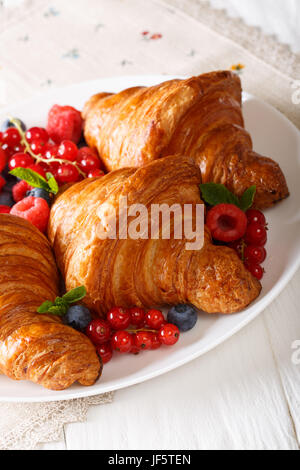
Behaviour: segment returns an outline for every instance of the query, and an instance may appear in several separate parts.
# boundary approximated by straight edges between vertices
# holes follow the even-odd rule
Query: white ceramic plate
[[[76,385],[65,391],[59,392],[52,392],[32,383],[12,381],[0,375],[0,401],[27,402],[63,400],[94,395],[126,387],[155,377],[178,367],[209,351],[236,333],[262,312],[282,290],[293,276],[300,264],[300,133],[287,119],[272,107],[245,93],[244,98],[244,112],[247,128],[253,137],[255,150],[274,159],[279,162],[286,176],[291,193],[291,197],[273,209],[267,211],[269,226],[268,257],[265,264],[266,274],[263,280],[263,290],[259,298],[248,308],[239,314],[228,316],[217,316],[201,315],[195,328],[189,332],[182,335],[176,346],[134,356],[115,355],[114,359],[104,368],[103,374],[98,383],[88,388]],[[117,92],[127,87],[139,85],[152,85],[174,77],[158,76],[134,76],[98,80],[70,86],[59,90],[54,90],[7,109],[1,110],[0,121],[11,115],[19,117],[28,125],[45,125],[47,112],[54,103],[72,105],[81,109],[84,103],[91,95],[100,91],[110,91]],[[288,320],[288,312],[281,312],[286,315]]]

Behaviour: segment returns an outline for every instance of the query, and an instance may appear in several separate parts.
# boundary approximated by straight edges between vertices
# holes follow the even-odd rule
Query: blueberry
[[[13,200],[12,196],[9,192],[3,191],[0,195],[0,205],[5,205],[11,207],[16,203]]]
[[[11,127],[15,127],[15,125],[8,119],[5,121],[4,121],[1,127],[1,131],[4,132],[9,128]],[[26,127],[24,123],[18,118],[13,118],[18,122],[21,127],[23,131],[26,131]]]
[[[44,199],[49,204],[47,205],[51,206],[51,198],[49,192],[41,188],[34,188],[34,189],[27,191],[26,196],[32,196],[38,198]]]
[[[198,317],[197,310],[193,306],[185,304],[180,304],[171,308],[167,316],[167,322],[174,324],[178,327],[180,331],[184,332],[188,331],[194,327],[197,321]]]
[[[85,329],[89,324],[92,321],[92,317],[90,312],[89,309],[84,306],[80,305],[70,306],[66,314],[63,318],[63,323],[75,329],[80,331]]]

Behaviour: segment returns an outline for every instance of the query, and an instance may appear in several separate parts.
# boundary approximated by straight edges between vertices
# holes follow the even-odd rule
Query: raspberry
[[[69,106],[64,106],[54,105],[50,110],[48,116],[47,132],[51,138],[56,144],[60,144],[64,140],[68,140],[72,141],[76,144],[80,141],[82,130],[82,122],[81,113],[73,107]]]
[[[21,180],[21,181],[14,185],[12,190],[13,198],[16,203],[20,202],[25,196],[27,191],[30,190],[31,187],[29,185],[26,181]]]
[[[242,238],[245,234],[247,227],[247,218],[244,212],[236,206],[231,204],[219,204],[214,207],[208,212],[207,216],[206,223],[211,232],[213,238],[220,241],[225,242],[233,242]]]
[[[47,228],[50,212],[47,202],[43,199],[30,196],[17,203],[11,210],[11,214],[25,219],[29,221],[38,228],[41,232],[45,232]]]

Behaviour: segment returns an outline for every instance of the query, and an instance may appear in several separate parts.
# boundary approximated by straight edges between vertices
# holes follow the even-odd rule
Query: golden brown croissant
[[[229,189],[239,196],[251,185],[256,185],[257,189],[255,203],[258,208],[266,208],[287,197],[289,193],[284,176],[278,164],[272,160],[253,152],[251,137],[245,129],[242,113],[241,88],[240,78],[234,73],[226,71],[210,73],[185,80],[173,80],[148,88],[140,87],[130,88],[115,95],[104,93],[93,96],[87,103],[83,112],[85,123],[85,137],[88,144],[98,150],[100,156],[109,171],[125,167],[140,167],[163,156],[178,154],[191,156],[200,166],[203,182],[212,182],[225,184]]]
[[[231,313],[243,309],[260,294],[261,284],[247,271],[235,252],[230,248],[212,245],[209,230],[205,229],[205,243],[201,250],[190,251],[186,249],[186,239],[162,239],[161,235],[158,239],[100,239],[98,229],[102,207],[112,207],[118,209],[122,197],[127,197],[128,207],[137,203],[143,204],[149,209],[152,204],[166,204],[170,207],[174,204],[201,204],[199,185],[201,178],[199,169],[190,157],[174,156],[157,160],[139,169],[123,169],[112,172],[99,179],[87,179],[72,186],[58,197],[51,210],[49,229],[49,238],[52,243],[58,264],[65,279],[68,290],[79,284],[85,284],[88,293],[84,303],[101,315],[107,312],[112,306],[142,306],[147,307],[183,303],[190,303],[207,312]]]
[[[63,325],[58,317],[51,315],[41,315],[36,313],[38,307],[46,300],[54,300],[58,293],[58,277],[55,262],[47,239],[31,224],[23,219],[8,215],[0,215],[0,367],[0,371],[15,380],[29,380],[42,385],[47,388],[57,390],[65,389],[77,381],[83,385],[92,385],[100,375],[101,367],[95,349],[87,337],[67,326]]]

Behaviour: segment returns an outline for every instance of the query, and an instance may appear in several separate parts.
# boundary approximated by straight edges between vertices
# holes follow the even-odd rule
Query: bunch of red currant
[[[167,323],[161,311],[153,309],[146,312],[144,309],[136,307],[128,309],[116,307],[108,312],[106,319],[94,319],[88,326],[86,330],[87,335],[96,347],[98,353],[104,364],[110,361],[113,355],[113,351],[117,351],[120,353],[128,353],[137,354],[141,351],[158,349],[163,344],[169,346],[174,345],[178,341],[180,334],[179,330],[176,325]],[[129,328],[130,326],[135,328]]]
[[[29,168],[45,177],[47,171],[53,174],[59,185],[76,182],[86,177],[91,177],[100,176],[104,174],[101,168],[101,162],[94,150],[87,147],[79,149],[75,143],[69,140],[63,140],[58,146],[51,141],[46,129],[37,127],[31,128],[25,132],[21,131],[14,127],[10,127],[5,132],[0,134],[0,143],[2,150],[0,157],[4,164],[8,163],[10,171],[18,167]]]
[[[261,211],[254,209],[250,209],[246,212],[247,222],[247,226],[245,234],[243,238],[230,244],[231,247],[236,250],[239,255],[244,262],[247,268],[257,279],[261,280],[264,274],[264,270],[261,264],[266,260],[267,254],[265,247],[267,240],[267,225],[265,216]]]

